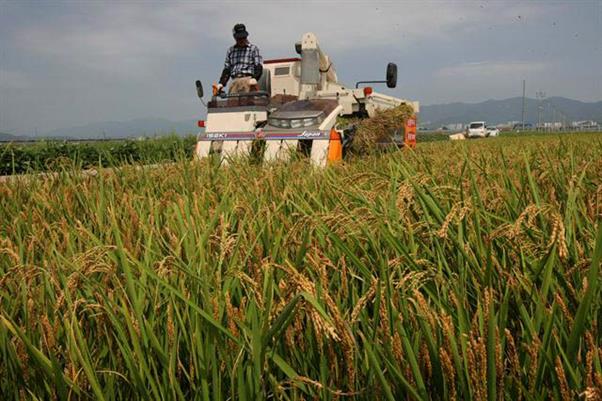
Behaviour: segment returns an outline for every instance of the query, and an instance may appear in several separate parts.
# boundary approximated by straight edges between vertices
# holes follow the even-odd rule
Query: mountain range
[[[36,136],[30,135],[11,134],[0,132],[0,142],[21,141],[40,139],[64,140],[81,139],[118,139],[129,138],[162,136],[168,134],[172,134],[185,135],[197,132],[196,120],[178,121],[173,121],[162,118],[139,118],[126,121],[119,121],[99,122],[73,127],[57,129]]]
[[[502,124],[514,121],[522,121],[522,97],[516,97],[502,100],[489,100],[478,103],[453,103],[421,106],[419,118],[420,123],[425,126],[435,128],[445,125],[467,123],[471,121],[485,121],[489,124]],[[592,120],[602,123],[602,101],[594,102],[583,102],[562,97],[552,97],[542,100],[525,98],[525,122],[538,123],[541,114],[541,122],[565,121],[569,123],[573,121]]]
[[[0,132],[0,142],[7,142],[23,140],[29,138],[23,136],[15,135],[2,132]]]
[[[74,127],[58,129],[42,134],[38,138],[61,139],[92,139],[133,138],[143,136],[156,136],[172,133],[183,135],[198,132],[195,120],[173,121],[162,118],[140,118],[127,121],[100,122]],[[513,121],[522,121],[522,98],[516,97],[502,100],[489,100],[478,103],[464,103],[458,102],[445,104],[421,105],[419,120],[421,124],[429,128],[437,128],[444,125],[467,123],[471,121],[485,121],[489,124],[501,124]],[[602,123],[602,101],[594,102],[583,102],[561,97],[551,97],[542,101],[526,97],[525,106],[525,122],[537,123],[541,113],[541,121],[570,121],[593,120]],[[8,141],[37,139],[31,136],[27,136],[0,133],[0,141]]]
[[[159,136],[171,133],[175,133],[183,135],[193,133],[197,131],[196,120],[182,121],[172,121],[162,118],[140,118],[127,121],[121,121],[101,122],[63,129],[59,129],[48,132],[43,136],[48,137],[66,137],[84,139],[119,138],[146,137]]]

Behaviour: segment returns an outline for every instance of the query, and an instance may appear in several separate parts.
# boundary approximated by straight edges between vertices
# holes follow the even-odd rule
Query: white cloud
[[[438,70],[435,75],[441,78],[468,78],[472,77],[476,79],[484,77],[500,77],[517,75],[519,76],[543,71],[546,67],[546,63],[536,62],[514,61],[483,61],[481,62],[472,62],[451,66],[444,67]]]
[[[26,74],[19,71],[3,69],[0,69],[0,88],[5,89],[28,89],[32,87],[31,78],[26,75]]]
[[[451,100],[481,99],[489,94],[506,95],[518,75],[530,74],[541,80],[540,87],[550,90],[558,82],[557,93],[572,88],[577,97],[592,85],[568,71],[578,62],[589,75],[596,65],[587,44],[570,47],[584,52],[586,59],[570,59],[570,67],[561,67],[539,50],[540,44],[555,33],[551,22],[570,15],[558,25],[578,26],[583,16],[571,14],[572,10],[587,13],[585,9],[556,3],[500,1],[480,2],[378,1],[253,1],[221,2],[213,1],[129,2],[102,1],[57,2],[3,2],[0,14],[0,87],[14,89],[10,96],[2,96],[2,123],[21,128],[45,126],[49,129],[106,120],[121,120],[138,117],[159,116],[174,119],[191,118],[201,111],[191,83],[197,78],[209,83],[219,75],[226,49],[232,42],[231,27],[243,21],[265,58],[294,56],[293,44],[307,31],[316,32],[322,46],[333,58],[340,77],[349,84],[355,79],[377,76],[387,61],[397,61],[402,72],[398,89],[386,93],[430,103]],[[567,42],[559,34],[553,48],[566,59]],[[588,37],[592,43],[598,43],[597,37]]]
[[[486,3],[416,2],[358,2],[354,1],[306,2],[282,2],[225,2],[215,3],[179,2],[145,4],[128,2],[100,6],[94,2],[83,10],[78,9],[58,19],[42,20],[20,27],[15,38],[21,48],[57,63],[69,63],[77,67],[128,77],[147,77],[159,70],[173,57],[193,51],[205,51],[216,46],[223,47],[230,43],[230,27],[237,22],[246,22],[253,41],[267,54],[282,55],[291,54],[293,44],[304,32],[315,31],[324,46],[329,51],[343,52],[369,48],[403,48],[425,38],[447,40],[454,32],[479,29],[480,23],[503,16],[522,15],[524,19],[537,5],[514,5]]]
[[[71,16],[63,21],[50,20],[24,28],[18,33],[16,40],[22,48],[57,64],[64,64],[72,67],[113,74],[117,77],[122,76],[127,78],[146,76],[160,67],[162,61],[182,52],[189,42],[182,40],[184,30],[177,27],[166,29],[167,21],[164,17],[157,15],[155,10],[151,8],[149,13],[136,12],[136,7],[131,7],[126,4],[94,10],[95,17],[78,19]]]

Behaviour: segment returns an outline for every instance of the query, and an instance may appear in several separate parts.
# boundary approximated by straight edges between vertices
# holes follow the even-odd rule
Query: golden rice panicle
[[[449,391],[450,395],[450,401],[455,401],[457,398],[455,382],[456,378],[456,373],[450,357],[448,353],[444,348],[440,348],[440,356],[443,370],[445,377],[446,382],[447,382],[450,389]]]
[[[602,249],[600,221],[602,158],[601,134],[523,135],[471,141],[426,143],[430,136],[419,131],[416,150],[365,155],[327,169],[309,169],[306,160],[259,164],[234,159],[226,166],[188,159],[155,167],[132,166],[109,169],[84,177],[76,170],[0,183],[0,394],[9,401],[21,399],[183,399],[194,393],[205,399],[370,400],[374,399],[507,400],[561,398],[601,401],[599,313],[602,307],[596,262]],[[365,140],[379,140],[403,123],[404,115],[392,113],[364,122]]]
[[[555,363],[555,369],[560,386],[560,391],[563,401],[572,401],[571,393],[562,363],[560,357],[561,356],[557,356]]]

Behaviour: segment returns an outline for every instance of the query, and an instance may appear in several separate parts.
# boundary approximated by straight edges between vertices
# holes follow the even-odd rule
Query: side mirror
[[[200,80],[197,80],[196,82],[196,86],[197,94],[200,99],[202,99],[204,94],[203,89],[203,88],[202,84]]]
[[[300,42],[296,42],[295,45],[295,52],[299,55],[301,55],[302,51],[302,43]]]
[[[386,84],[388,88],[395,88],[397,83],[397,65],[394,63],[388,63],[386,71]]]
[[[388,63],[386,71],[386,80],[382,81],[359,81],[355,83],[355,88],[359,88],[360,83],[361,84],[382,83],[386,83],[388,88],[395,88],[397,83],[397,65],[394,63]],[[303,61],[305,62],[306,58],[304,57]],[[302,81],[303,84],[303,78]],[[303,67],[302,70],[303,72]]]

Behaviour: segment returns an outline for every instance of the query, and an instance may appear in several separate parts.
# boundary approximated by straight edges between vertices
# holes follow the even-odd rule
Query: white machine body
[[[278,106],[267,105],[263,107],[253,106],[236,106],[228,107],[228,100],[223,100],[224,105],[216,106],[221,101],[214,97],[208,108],[205,133],[199,134],[196,155],[201,158],[220,151],[223,161],[249,152],[253,141],[259,139],[267,141],[263,159],[270,160],[283,158],[299,145],[299,141],[312,141],[311,152],[312,163],[321,166],[326,165],[332,130],[336,130],[337,116],[356,114],[371,117],[379,110],[385,110],[404,104],[410,104],[415,112],[419,112],[419,103],[374,92],[371,88],[351,88],[338,82],[336,70],[328,55],[321,50],[316,35],[312,33],[305,33],[296,48],[300,57],[264,61],[264,70],[270,71],[270,100],[283,99],[283,103],[320,100],[336,101],[337,107],[328,109],[319,124],[304,128],[296,128],[289,126],[276,128],[269,125],[269,115],[278,111]]]

